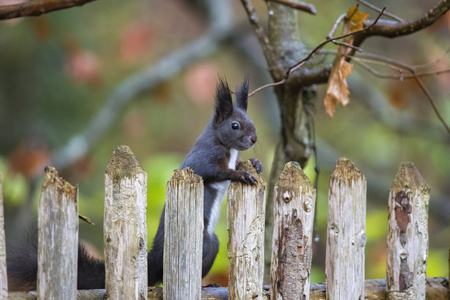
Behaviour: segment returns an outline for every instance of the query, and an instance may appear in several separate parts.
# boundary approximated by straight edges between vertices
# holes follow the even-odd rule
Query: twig
[[[283,84],[288,80],[290,73],[291,73],[302,66],[316,53],[324,46],[328,43],[351,36],[358,34],[365,31],[369,29],[376,24],[383,13],[385,9],[384,7],[383,10],[377,17],[371,25],[367,27],[357,31],[352,32],[333,38],[328,37],[312,50],[305,58],[289,68],[285,74],[283,79],[279,81],[274,83],[270,83],[263,86],[250,93],[249,96],[253,96],[257,92],[265,88],[270,87],[277,86]]]
[[[367,64],[363,62],[366,61],[373,63],[376,63],[376,61],[366,60],[360,59],[362,58],[353,57],[354,63],[360,66],[369,72],[373,75],[379,78],[386,79],[394,79],[402,81],[406,79],[412,79],[416,77],[436,76],[447,73],[450,73],[450,69],[442,70],[433,72],[429,72],[417,73],[414,75],[410,75],[408,74],[404,75],[400,75],[384,74],[376,70]]]
[[[251,25],[254,32],[261,46],[268,65],[270,70],[273,74],[275,78],[279,78],[283,71],[281,69],[275,57],[272,47],[263,27],[259,24],[259,19],[253,6],[250,0],[241,0],[243,6],[246,12]]]
[[[351,58],[353,60],[363,62],[367,62],[384,66],[392,69],[401,74],[403,73],[403,69],[394,65],[391,63],[386,62],[382,60],[378,60],[367,58],[363,58],[354,56],[346,55],[347,58]],[[382,57],[381,55],[380,58]]]
[[[79,214],[79,219],[80,219],[91,225],[95,225],[95,223],[91,221],[91,219],[89,217]]]
[[[334,43],[335,45],[345,47],[350,48],[357,51],[358,52],[362,52],[364,51],[360,48],[349,44],[344,42],[341,42],[333,41],[333,45]]]
[[[373,9],[374,11],[381,12],[381,9],[375,6],[374,5],[363,0],[355,0],[358,2],[364,5],[369,8]],[[384,15],[393,19],[401,23],[404,23],[404,20],[399,17],[395,15],[385,11],[384,14]]]
[[[252,92],[247,95],[250,97],[252,96],[261,90],[266,89],[264,88],[271,87],[281,85],[285,83],[286,81],[286,80],[284,77],[282,80],[274,83],[270,83],[262,86],[256,89]]]
[[[438,19],[446,13],[450,8],[450,0],[441,0],[437,5],[428,11],[425,15],[418,19],[407,23],[403,23],[395,22],[387,20],[382,20],[375,26],[366,20],[364,23],[365,26],[370,26],[370,29],[366,30],[355,36],[353,45],[360,46],[363,41],[367,38],[371,36],[382,36],[391,38],[410,34],[414,33],[427,27],[431,25]]]
[[[398,66],[409,71],[422,90],[426,96],[426,97],[430,103],[436,115],[447,131],[450,135],[450,129],[449,127],[441,115],[438,109],[432,96],[422,81],[418,76],[416,73],[416,68],[413,66],[409,65],[405,63],[399,62],[395,60],[384,57],[378,56],[380,55],[370,54],[370,55],[366,53],[365,55],[374,58],[378,60],[384,61],[396,66]]]
[[[420,65],[415,65],[415,68],[427,68],[428,66],[436,64],[436,63],[444,57],[450,52],[450,48],[448,48],[444,53],[437,58],[433,60]]]
[[[315,6],[311,4],[303,2],[293,2],[286,0],[268,0],[270,1],[278,3],[295,9],[309,13],[315,15],[317,11],[316,10]]]
[[[50,12],[70,8],[76,6],[81,6],[87,3],[91,2],[96,0],[37,0],[33,1],[29,1],[21,3],[9,5],[0,5],[0,20],[16,18],[27,16],[38,16]]]
[[[426,87],[423,82],[419,77],[415,76],[414,77],[415,80],[426,96],[432,107],[436,115],[446,129],[449,134],[450,134],[450,129],[441,115],[439,111],[436,106],[435,102],[432,96]],[[413,67],[410,71],[411,71],[411,73],[415,75],[415,71]]]
[[[331,39],[339,24],[345,17],[346,15],[346,13],[345,13],[340,16],[339,17],[334,24],[330,32],[327,37],[330,39]]]

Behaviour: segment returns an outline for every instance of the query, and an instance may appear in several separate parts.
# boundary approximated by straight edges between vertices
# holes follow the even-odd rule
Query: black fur
[[[9,290],[14,291],[25,291],[36,290],[38,265],[37,264],[38,257],[37,252],[37,243],[35,237],[29,237],[25,243],[25,245],[17,246],[8,245],[7,250],[7,269]],[[78,251],[78,266],[77,289],[97,289],[105,287],[105,267],[103,261],[90,257],[84,246],[80,243]]]
[[[213,230],[214,223],[217,219],[217,208],[223,200],[228,181],[240,181],[247,184],[256,184],[256,179],[248,172],[235,170],[238,159],[230,166],[232,149],[243,150],[251,148],[257,140],[256,132],[253,123],[246,114],[247,104],[248,82],[245,78],[243,85],[236,93],[236,105],[232,101],[231,92],[225,80],[220,79],[216,90],[214,115],[202,134],[198,138],[192,149],[183,161],[181,169],[188,167],[203,178],[204,184],[204,223],[202,277],[206,275],[211,268],[218,252],[219,246],[219,241]],[[8,256],[8,274],[10,282],[14,282],[15,287],[23,286],[26,282],[26,289],[34,289],[36,285],[37,259],[37,249],[32,245],[16,255]],[[103,262],[89,257],[84,248],[80,245],[78,264],[78,289],[92,289],[105,288],[105,270]],[[153,246],[148,255],[148,285],[152,286],[162,281],[163,273],[164,222],[165,213],[163,209],[157,232],[153,242]],[[262,171],[262,164],[254,158],[252,162],[258,173]]]

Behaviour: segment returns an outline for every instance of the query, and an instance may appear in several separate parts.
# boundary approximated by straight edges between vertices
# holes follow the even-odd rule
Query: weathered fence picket
[[[315,199],[316,191],[298,164],[289,162],[285,166],[275,187],[274,194],[274,226],[272,248],[271,279],[270,291],[271,299],[301,299],[308,300],[310,292],[310,276],[312,256],[312,246],[313,224],[315,205]]]
[[[412,163],[402,163],[394,180],[389,195],[389,222],[387,264],[387,280],[364,280],[364,265],[366,198],[366,182],[364,176],[349,160],[339,159],[330,180],[326,256],[326,283],[310,283],[311,251],[315,191],[299,166],[294,163],[287,163],[274,190],[274,209],[275,217],[271,273],[271,287],[262,285],[265,202],[265,182],[247,161],[242,169],[252,173],[259,182],[254,186],[234,182],[230,184],[228,195],[228,227],[229,233],[228,254],[230,261],[229,288],[201,288],[201,271],[203,224],[203,180],[190,170],[175,171],[167,186],[164,256],[164,287],[147,287],[146,184],[147,176],[128,147],[116,147],[108,166],[105,177],[105,219],[104,223],[106,290],[76,291],[78,227],[78,190],[63,180],[53,168],[47,168],[41,195],[39,211],[39,258],[38,291],[26,293],[7,292],[4,271],[4,248],[2,190],[2,178],[0,173],[0,299],[107,299],[274,299],[402,299],[449,299],[448,277],[426,278],[428,243],[427,225],[430,190]]]
[[[366,181],[363,174],[359,171],[351,161],[344,158],[337,161],[335,171],[332,173],[330,181],[328,205],[328,216],[326,254],[326,271],[327,299],[344,299],[348,300],[357,299],[364,299],[364,273],[365,257],[364,252],[366,240],[365,226],[366,216]]]
[[[389,216],[387,262],[387,298],[392,300],[425,299],[425,292],[426,274],[428,254],[428,207],[430,195],[430,188],[424,180],[416,168],[413,163],[402,163],[399,168],[391,188],[389,196]]]
[[[46,167],[46,172],[39,202],[38,214],[38,272],[37,285],[38,299],[47,300],[52,299],[59,300],[76,298],[77,284],[78,230],[78,190],[63,179],[64,178],[58,177],[58,173],[55,168],[50,167]]]
[[[258,182],[255,186],[239,183],[241,182],[232,182],[229,187],[227,205],[229,241],[228,242],[228,255],[230,263],[229,280],[228,299],[262,299],[262,295],[264,268],[264,235],[266,184],[263,178],[257,174],[251,163],[247,161],[240,166],[240,170],[248,171],[255,177]]]
[[[2,175],[0,172],[0,300],[6,299],[8,295],[7,275],[6,258],[5,232],[4,231],[4,221],[3,198],[3,182]]]
[[[192,170],[188,168],[180,171],[175,170],[171,179],[167,185],[164,231],[165,235],[164,244],[163,299],[201,299],[202,259],[203,235],[203,206],[204,194],[203,181],[201,177],[194,174]]]
[[[106,299],[134,299],[138,300],[147,299],[147,227],[146,219],[147,197],[147,174],[143,171],[131,150],[126,146],[118,146],[114,151],[108,164],[105,176],[104,236],[105,272]]]

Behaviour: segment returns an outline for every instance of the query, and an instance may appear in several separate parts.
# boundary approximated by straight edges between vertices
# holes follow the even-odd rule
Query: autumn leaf
[[[328,114],[330,118],[333,117],[335,110],[336,105],[338,102],[345,106],[349,103],[349,92],[347,83],[346,78],[350,75],[352,70],[352,66],[350,63],[346,62],[343,56],[338,60],[336,60],[334,64],[329,78],[327,87],[326,96],[324,100],[326,113]]]
[[[369,15],[369,13],[365,13],[358,11],[358,7],[357,6],[353,6],[348,9],[345,19],[344,17],[344,25],[343,34],[344,34],[357,31],[363,29],[363,24]]]
[[[349,92],[346,78],[352,73],[352,65],[345,60],[348,53],[351,49],[349,47],[339,46],[337,53],[328,82],[326,95],[324,100],[325,110],[329,117],[333,117],[337,103],[340,103],[345,106],[349,103]],[[349,9],[344,20],[343,35],[363,29],[363,24],[369,15],[368,13],[363,13],[357,10],[357,6],[351,6]],[[353,37],[350,36],[343,40],[346,44],[353,45]]]

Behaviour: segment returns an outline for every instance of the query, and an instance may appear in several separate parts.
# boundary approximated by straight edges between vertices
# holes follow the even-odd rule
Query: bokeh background
[[[36,17],[0,21],[0,171],[3,175],[7,241],[19,239],[36,223],[36,211],[45,165],[55,165],[66,180],[79,187],[79,212],[93,219],[95,226],[80,223],[80,238],[90,245],[93,253],[102,254],[102,234],[104,174],[109,158],[116,145],[129,145],[148,174],[148,229],[150,246],[164,204],[166,184],[173,170],[177,169],[211,116],[215,86],[219,75],[226,77],[232,88],[241,83],[244,76],[249,75],[251,90],[271,81],[263,56],[239,1],[196,1],[192,0],[154,1],[130,1],[111,0],[93,2],[87,5]],[[450,136],[438,120],[417,84],[411,80],[389,80],[378,78],[355,66],[349,81],[351,103],[346,107],[339,106],[332,120],[325,113],[323,102],[325,86],[318,86],[319,100],[316,106],[316,130],[319,168],[317,213],[320,239],[314,246],[312,282],[325,281],[324,270],[328,182],[336,160],[347,156],[365,174],[368,182],[366,278],[385,278],[388,191],[400,162],[413,161],[431,187],[429,222],[430,242],[428,276],[446,276],[448,272],[448,250],[450,245]],[[372,38],[363,44],[364,51],[389,57],[413,65],[428,64],[430,70],[449,69],[450,14],[448,13],[432,26],[414,35],[394,39]],[[257,157],[265,166],[264,176],[268,177],[279,128],[279,114],[273,90],[267,89],[249,99],[249,116],[254,119],[258,135],[258,145],[242,154],[243,158]],[[317,16],[299,13],[301,31],[307,47],[312,48],[325,38],[337,18],[356,2],[316,0]],[[219,256],[204,283],[218,283],[226,287],[228,274],[226,212],[225,205],[216,231],[221,241]],[[422,15],[438,1],[401,0],[370,2],[408,20]],[[450,123],[450,75],[446,74],[424,78],[445,120]],[[265,2],[254,0],[263,24],[267,19],[268,11]],[[312,159],[305,170],[311,180],[315,180],[314,163]],[[313,62],[318,64],[332,61],[332,57],[318,55]],[[14,3],[21,0],[1,0],[0,4]]]

